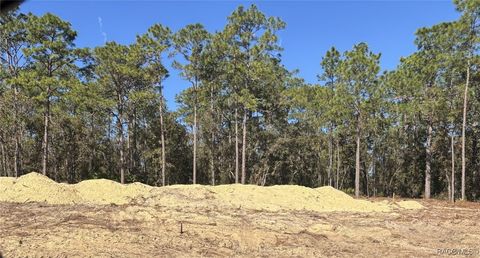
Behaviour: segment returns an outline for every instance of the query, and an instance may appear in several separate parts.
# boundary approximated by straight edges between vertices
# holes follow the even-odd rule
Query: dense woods
[[[417,52],[401,59],[395,71],[383,71],[380,66],[380,53],[373,53],[365,42],[360,42],[343,53],[333,47],[325,53],[318,53],[312,48],[312,56],[325,55],[318,62],[318,83],[310,84],[283,66],[277,32],[287,27],[281,18],[267,16],[255,6],[237,8],[227,19],[223,31],[209,32],[200,24],[190,24],[177,32],[156,23],[127,46],[111,41],[92,49],[75,47],[76,32],[71,24],[52,14],[40,16],[11,11],[0,17],[0,176],[18,176],[33,171],[39,171],[57,181],[72,183],[91,178],[109,178],[125,183],[137,181],[153,185],[238,183],[263,185],[294,184],[312,187],[330,185],[356,195],[456,198],[480,200],[480,96],[479,73],[480,1],[455,0],[454,4],[461,16],[456,20],[416,30]],[[177,96],[178,110],[167,110],[163,81],[172,73],[179,73],[189,86]],[[173,66],[167,66],[167,59],[174,59]]]

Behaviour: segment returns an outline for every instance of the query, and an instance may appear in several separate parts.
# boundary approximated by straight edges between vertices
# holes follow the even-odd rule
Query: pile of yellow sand
[[[395,204],[401,208],[406,209],[421,209],[425,207],[419,203],[415,201],[400,201]]]
[[[361,200],[357,200],[346,194],[331,187],[322,187],[314,189],[300,186],[288,185],[283,185],[266,187],[262,187],[250,185],[223,185],[211,188],[216,193],[216,197],[225,203],[238,207],[244,207],[249,209],[275,211],[282,210],[299,210],[322,211],[336,211],[379,212],[389,211],[392,209],[388,205]]]
[[[120,205],[129,203],[132,200],[146,194],[152,187],[138,183],[124,185],[110,180],[103,179],[83,181],[77,184],[68,185],[70,184],[57,183],[49,178],[38,173],[33,172],[22,176],[17,179],[5,177],[0,177],[0,201],[13,202],[43,202],[51,204],[116,204]]]
[[[126,204],[137,198],[146,194],[152,187],[140,183],[136,183],[124,185],[110,180],[102,179],[96,179],[94,180],[86,180],[72,186],[72,188],[78,192],[81,196],[84,203],[99,204]]]
[[[127,204],[132,202],[148,206],[163,206],[175,208],[189,208],[202,207],[217,208],[228,207],[270,211],[289,210],[301,210],[322,212],[339,211],[362,212],[388,212],[395,208],[408,209],[421,209],[421,205],[414,201],[402,202],[395,205],[384,202],[372,202],[364,200],[357,200],[346,194],[331,187],[310,188],[290,185],[263,187],[251,185],[226,185],[214,186],[188,185],[179,185],[164,187],[153,187],[138,183],[123,185],[106,179],[88,180],[72,185],[57,183],[39,173],[30,173],[17,179],[9,178],[0,178],[0,201],[11,202],[45,202],[51,204]]]
[[[15,180],[11,178],[1,178],[0,183],[0,201],[15,202],[44,202],[52,204],[72,204],[81,202],[81,197],[77,192],[72,190],[70,186],[65,184],[60,184],[40,174],[32,172],[26,175],[24,175]]]

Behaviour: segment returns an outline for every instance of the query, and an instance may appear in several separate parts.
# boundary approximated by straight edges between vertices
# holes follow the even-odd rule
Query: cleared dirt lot
[[[36,203],[17,204],[0,202],[0,249],[4,257],[30,256],[34,257],[128,257],[177,256],[231,256],[292,257],[316,256],[365,257],[380,256],[403,257],[429,257],[439,255],[439,249],[454,249],[465,248],[464,253],[478,258],[480,246],[480,203],[458,203],[454,205],[440,201],[420,202],[427,208],[418,210],[396,209],[390,212],[320,212],[293,210],[276,212],[227,207],[222,208],[190,205],[175,208],[158,205],[154,206],[136,205],[52,205]]]
[[[251,185],[223,185],[219,186],[179,185],[164,187],[153,187],[136,183],[124,185],[105,179],[88,180],[72,185],[57,183],[39,173],[30,173],[19,178],[0,178],[0,250],[4,257],[111,257],[206,256],[316,257],[327,256],[359,257],[385,256],[400,257],[447,255],[460,252],[472,256],[479,256],[480,228],[477,221],[480,217],[480,203],[450,203],[438,201],[392,200],[388,199],[358,200],[331,187],[309,188],[294,185],[263,187]]]

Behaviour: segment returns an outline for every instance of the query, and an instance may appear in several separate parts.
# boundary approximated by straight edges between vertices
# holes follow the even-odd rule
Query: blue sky
[[[367,1],[251,1],[169,1],[153,0],[135,1],[131,0],[75,1],[68,0],[58,1],[38,1],[30,0],[21,5],[21,11],[41,15],[49,11],[70,22],[78,34],[76,45],[80,47],[92,47],[103,45],[105,40],[128,44],[134,42],[136,34],[143,34],[153,23],[160,23],[169,27],[175,31],[190,23],[201,23],[211,32],[221,30],[226,23],[227,16],[239,5],[248,6],[254,2],[267,16],[277,16],[286,22],[287,28],[279,33],[280,41],[283,48],[283,62],[289,70],[300,69],[299,75],[308,82],[315,83],[317,74],[321,72],[319,64],[324,54],[332,45],[343,52],[359,42],[367,42],[374,52],[382,52],[381,64],[383,70],[390,70],[395,68],[401,56],[406,56],[415,51],[414,34],[418,28],[457,19],[459,15],[451,1],[403,1],[399,0]],[[175,95],[190,85],[178,76],[179,71],[170,68],[170,77],[165,82],[165,96],[170,109],[176,109]]]

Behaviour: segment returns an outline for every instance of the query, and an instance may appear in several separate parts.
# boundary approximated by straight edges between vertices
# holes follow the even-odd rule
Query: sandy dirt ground
[[[124,185],[105,179],[88,180],[70,185],[56,182],[38,173],[30,173],[19,178],[0,178],[0,257],[208,257],[229,256],[248,257],[426,257],[445,255],[480,256],[480,203],[453,203],[434,201],[377,199],[373,200],[359,200],[331,187],[309,188],[294,185],[263,187],[251,185],[223,185],[219,186],[179,185],[164,187],[153,187],[137,183]]]
[[[0,203],[0,249],[4,257],[162,257],[168,256],[185,257],[239,256],[244,257],[327,257],[429,257],[441,255],[449,256],[461,249],[462,255],[479,258],[480,240],[480,203],[456,203],[455,205],[440,201],[423,202],[425,209],[415,210],[398,209],[388,212],[321,212],[293,210],[275,212],[228,207],[220,209],[197,206],[177,207],[133,205],[55,205],[36,203]]]

